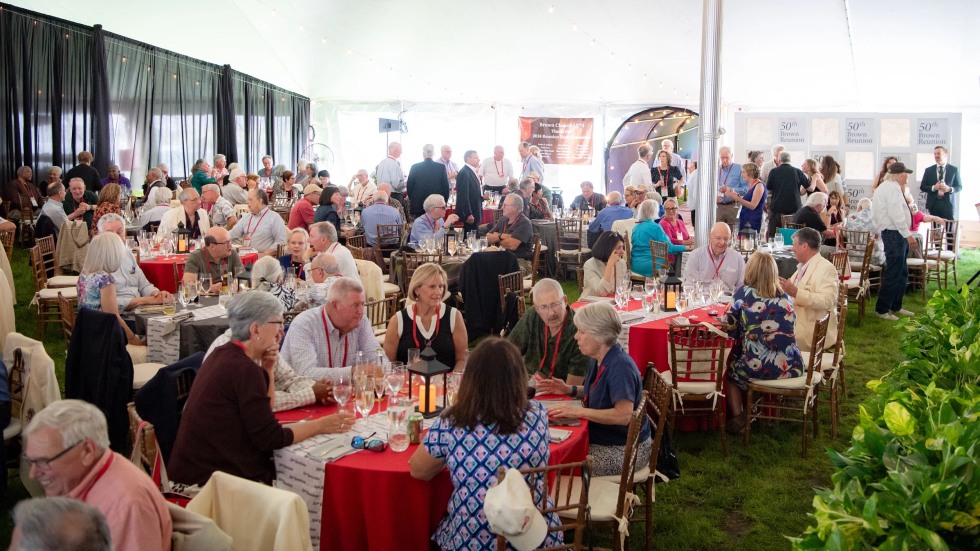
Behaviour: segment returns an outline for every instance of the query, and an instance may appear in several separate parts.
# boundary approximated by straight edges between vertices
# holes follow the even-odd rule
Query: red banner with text
[[[571,118],[519,117],[521,139],[539,147],[543,164],[574,165],[592,165],[593,137],[593,118]]]

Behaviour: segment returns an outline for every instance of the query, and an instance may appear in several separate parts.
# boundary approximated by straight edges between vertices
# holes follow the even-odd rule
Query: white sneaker
[[[915,313],[906,309],[902,309],[895,311],[891,313],[900,316],[911,317],[915,315]]]
[[[876,313],[878,312],[874,313],[880,318],[891,321],[895,321],[899,319],[898,317],[893,314],[889,312],[883,314],[881,313]]]

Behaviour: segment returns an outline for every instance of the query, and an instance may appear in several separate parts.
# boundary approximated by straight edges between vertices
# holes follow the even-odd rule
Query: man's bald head
[[[723,222],[717,222],[712,227],[709,233],[710,247],[712,253],[716,256],[723,254],[728,247],[732,235],[730,226]]]
[[[220,226],[212,226],[205,234],[204,239],[208,254],[213,258],[219,260],[229,257],[232,251],[231,240],[228,230]]]

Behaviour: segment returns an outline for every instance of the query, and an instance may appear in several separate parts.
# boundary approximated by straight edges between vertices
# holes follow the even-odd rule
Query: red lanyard
[[[494,159],[494,164],[495,170],[499,177],[501,177],[501,178],[505,176],[504,165],[503,160],[500,161],[500,167],[498,170],[497,165],[497,161],[498,160]]]
[[[254,214],[250,219],[245,231],[246,237],[250,238],[259,228],[263,218],[267,214],[269,209],[267,207],[256,224],[255,230],[251,230],[251,224],[254,218]]]
[[[433,234],[437,232],[436,227],[436,220],[433,220],[429,218],[428,214],[424,214],[424,217],[430,228]]]
[[[522,165],[522,173],[526,173],[527,171],[531,156],[530,152],[524,159]]]
[[[88,486],[80,497],[80,501],[85,502],[93,486],[105,475],[112,463],[115,457],[114,453],[110,451],[108,460],[106,462],[93,478]]]
[[[239,341],[230,341],[236,346],[247,356],[247,353],[245,347],[243,343]]]
[[[679,224],[670,222],[670,221],[665,219],[670,227],[674,234],[674,239],[680,239],[685,236],[681,233]]]
[[[227,258],[220,262],[215,261],[214,263],[218,265],[220,269],[219,278],[225,274],[228,261]],[[202,250],[205,257],[206,262],[209,266],[212,262],[213,258],[208,252],[205,246]]]
[[[332,356],[332,349],[331,342],[325,309],[324,308],[321,312],[322,321],[327,342],[328,352],[328,367],[333,367]],[[343,367],[347,365],[348,347],[348,335],[345,335],[344,340],[344,352],[343,363],[338,367]]]
[[[719,275],[720,269],[723,264],[727,251],[721,255],[721,256],[715,264],[715,270],[714,275],[712,279],[717,279]],[[714,264],[714,259],[713,255],[709,250],[709,255],[711,255],[712,261]]]
[[[420,343],[418,338],[417,325],[417,305],[413,305],[412,326],[412,335],[415,347],[421,349]],[[435,330],[430,338],[425,343],[427,347],[431,346],[432,341],[437,337],[439,332],[441,321],[438,310],[435,312],[436,319]]]
[[[553,376],[558,356],[558,352],[560,341],[564,327],[564,323],[563,323],[556,335],[556,340],[549,374],[549,378],[553,378]],[[547,343],[549,336],[549,328],[545,323],[544,334],[543,353],[541,361],[539,364],[539,372],[543,367],[547,352]]]
[[[668,166],[667,170],[663,171],[658,167],[657,171],[660,177],[661,182],[666,185],[669,184],[670,171],[670,167]]]
[[[731,171],[734,166],[734,164],[730,164],[725,174],[725,178],[723,182],[722,181],[721,186],[725,186],[729,177],[731,173]],[[725,171],[724,167],[719,167],[719,175],[724,169]]]
[[[588,392],[584,394],[583,399],[583,406],[588,406],[588,402],[589,396],[592,392],[603,375],[606,368],[605,364],[600,364],[599,370],[597,375],[595,379],[589,387]]]

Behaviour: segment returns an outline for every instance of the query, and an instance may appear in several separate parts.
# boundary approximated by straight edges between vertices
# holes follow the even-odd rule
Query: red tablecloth
[[[176,293],[173,270],[173,265],[177,266],[177,280],[182,279],[187,254],[174,254],[155,257],[151,259],[141,261],[139,265],[149,281],[159,289],[172,293]],[[247,266],[258,260],[258,253],[248,253],[241,256],[242,263]]]
[[[493,209],[484,207],[482,211],[482,218],[477,224],[489,224],[493,223]],[[450,215],[455,213],[455,207],[449,207],[446,212],[446,216]],[[461,220],[456,223],[454,227],[463,227],[463,221]]]
[[[418,445],[411,445],[405,452],[397,453],[390,450],[379,453],[362,451],[325,465],[324,488],[320,548],[326,550],[399,549],[427,551],[429,541],[445,514],[453,489],[448,469],[427,482],[411,478],[408,462]],[[550,463],[554,464],[585,459],[588,452],[587,422],[578,427],[558,427],[571,430],[573,434],[563,442],[551,444]],[[276,418],[285,423],[299,421],[315,410],[318,416],[334,412],[336,407],[307,406],[301,409],[277,413]]]

